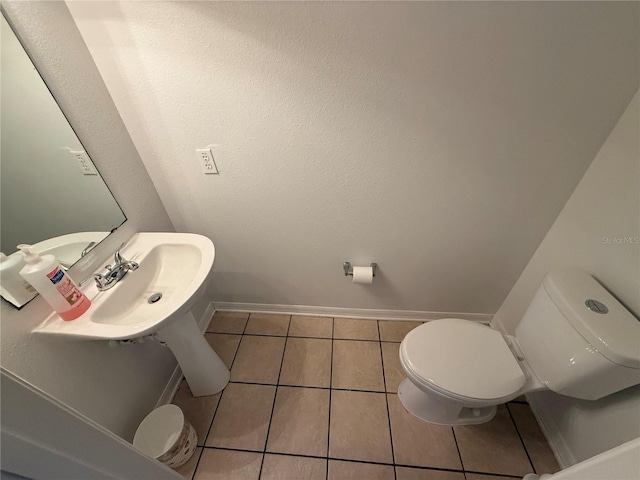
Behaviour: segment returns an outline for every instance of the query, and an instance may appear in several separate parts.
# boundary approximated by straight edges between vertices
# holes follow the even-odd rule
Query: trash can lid
[[[178,406],[171,404],[167,404],[155,409],[146,416],[138,427],[134,436],[133,445],[139,450],[154,458],[158,458],[171,449],[178,439],[182,431],[184,424],[184,414]]]

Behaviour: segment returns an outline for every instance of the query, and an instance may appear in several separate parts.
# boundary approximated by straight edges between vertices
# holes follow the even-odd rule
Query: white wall
[[[87,148],[128,218],[127,222],[74,266],[71,271],[75,279],[83,278],[90,272],[97,270],[115,249],[137,231],[170,231],[174,229],[96,68],[63,2],[36,2],[4,1],[2,7],[62,109]],[[1,326],[1,366],[127,440],[131,440],[139,422],[155,406],[176,365],[175,359],[169,350],[155,343],[111,348],[104,342],[72,342],[56,339],[45,339],[29,332],[52,311],[39,296],[19,311],[2,301],[0,306]]]
[[[512,334],[543,277],[550,270],[567,266],[579,266],[594,276],[635,315],[640,317],[640,94],[637,93],[568,201],[494,318],[495,322]],[[640,435],[640,387],[635,387],[596,402],[578,401],[551,393],[533,395],[538,411],[555,447],[563,457],[565,465],[580,461]]]
[[[177,229],[210,235],[217,250],[213,292],[217,301],[452,312],[495,313],[639,86],[638,2],[80,2],[68,1],[69,8]],[[340,267],[345,259],[361,265],[377,260],[381,272],[371,287],[351,285]],[[203,176],[196,162],[194,149],[217,143],[219,176]]]

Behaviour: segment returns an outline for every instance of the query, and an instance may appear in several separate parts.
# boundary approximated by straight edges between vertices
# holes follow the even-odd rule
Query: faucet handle
[[[118,265],[123,263],[126,261],[122,256],[120,252],[120,251],[124,246],[127,243],[125,242],[124,241],[116,251],[114,255],[114,260],[116,265]]]

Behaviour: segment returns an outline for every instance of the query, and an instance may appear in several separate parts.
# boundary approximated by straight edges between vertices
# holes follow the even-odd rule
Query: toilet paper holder
[[[344,276],[345,275],[346,276],[353,275],[353,268],[349,261],[347,261],[343,263]],[[377,263],[371,263],[370,266],[372,269],[373,273],[373,277],[376,277]]]

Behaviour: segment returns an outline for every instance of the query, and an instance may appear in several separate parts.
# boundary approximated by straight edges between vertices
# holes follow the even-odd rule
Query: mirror
[[[87,153],[4,17],[1,17],[1,119],[0,170],[0,250],[11,257],[19,243],[34,244],[37,251],[55,254],[65,267],[69,267],[127,219],[96,169]],[[6,268],[2,267],[4,286],[11,284]]]

